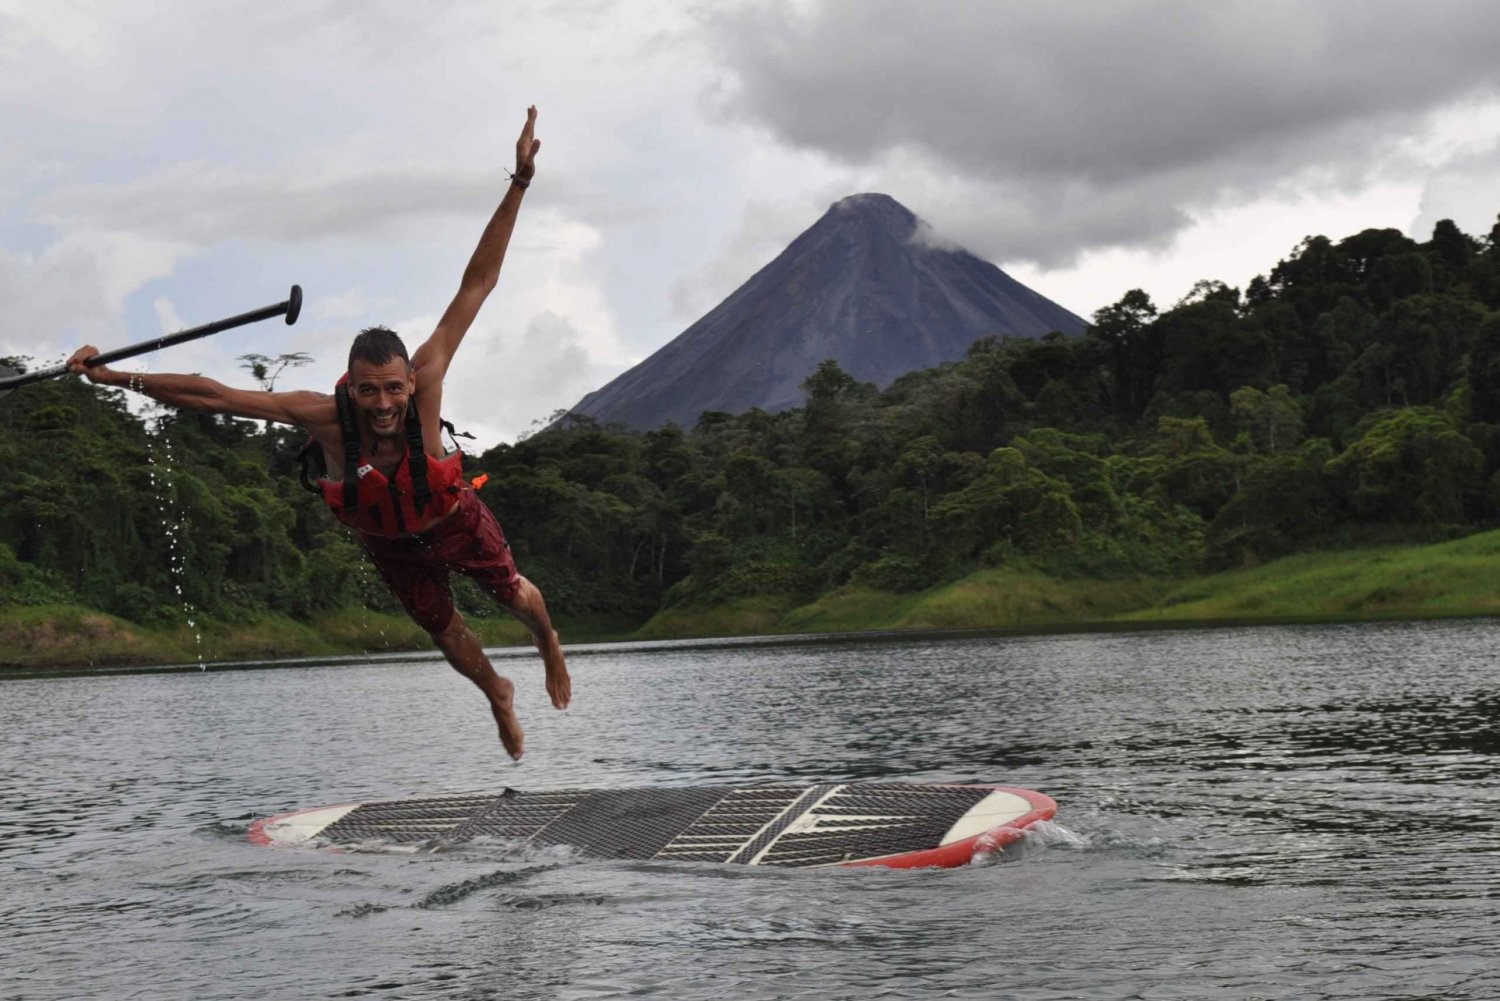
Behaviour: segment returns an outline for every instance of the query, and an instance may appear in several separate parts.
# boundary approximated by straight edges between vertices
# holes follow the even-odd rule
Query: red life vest
[[[362,457],[356,473],[358,477],[357,507],[347,507],[344,484],[326,479],[317,481],[324,501],[340,520],[366,534],[391,537],[407,536],[424,530],[455,508],[460,490],[471,488],[462,475],[463,452],[456,451],[441,459],[424,454],[430,497],[425,505],[418,507],[409,450],[392,477],[388,478]]]
[[[401,537],[423,531],[455,508],[461,490],[472,488],[463,478],[461,449],[439,459],[426,454],[416,400],[409,400],[404,431],[408,447],[392,477],[387,477],[361,454],[359,433],[346,372],[334,389],[344,447],[343,481],[337,482],[321,477],[315,482],[326,504],[340,520],[364,533],[388,537]]]

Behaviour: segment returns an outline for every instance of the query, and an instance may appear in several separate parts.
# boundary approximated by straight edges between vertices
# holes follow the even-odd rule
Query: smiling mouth
[[[372,414],[370,418],[372,426],[376,431],[386,431],[395,429],[398,422],[398,415],[394,412],[383,415]]]

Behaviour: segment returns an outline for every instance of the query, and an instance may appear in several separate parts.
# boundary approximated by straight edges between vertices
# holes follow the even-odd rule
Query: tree
[[[1302,435],[1304,424],[1300,407],[1285,385],[1277,385],[1264,393],[1250,386],[1242,387],[1230,395],[1231,413],[1237,428],[1247,435],[1258,451],[1268,453],[1287,451],[1296,446]]]
[[[835,360],[827,359],[801,385],[809,396],[803,412],[801,441],[805,465],[824,472],[841,487],[852,463],[849,444],[851,405],[862,391],[874,392],[873,387],[864,386],[842,370]]]
[[[1147,293],[1139,289],[1131,289],[1116,303],[1096,311],[1089,335],[1105,346],[1112,377],[1112,407],[1117,414],[1132,420],[1140,415],[1150,397],[1161,360],[1161,343],[1159,335],[1153,335],[1150,325],[1158,314]]]
[[[1008,546],[1034,554],[1070,546],[1077,537],[1082,523],[1066,484],[1031,468],[1022,452],[1005,446],[992,452],[978,478],[961,490],[946,496],[933,510],[933,519],[944,526],[945,542],[960,559]]]
[[[1478,341],[1470,357],[1468,377],[1470,414],[1472,420],[1492,424],[1500,424],[1500,314],[1493,314],[1483,324],[1479,333]]]
[[[282,372],[289,367],[302,367],[313,362],[312,357],[303,351],[279,354],[274,358],[258,353],[249,353],[238,356],[237,360],[242,363],[240,367],[248,370],[266,392],[274,392],[276,382]]]
[[[1303,542],[1315,538],[1337,523],[1339,512],[1334,499],[1333,478],[1326,468],[1334,453],[1327,439],[1313,439],[1299,449],[1254,458],[1240,473],[1240,487],[1208,527],[1207,552],[1210,565],[1222,567],[1253,564],[1287,553]]]
[[[1442,415],[1428,408],[1405,408],[1374,423],[1362,438],[1328,463],[1327,470],[1336,477],[1339,487],[1355,515],[1362,521],[1428,525],[1450,525],[1464,521],[1467,502],[1477,493],[1484,455]]]

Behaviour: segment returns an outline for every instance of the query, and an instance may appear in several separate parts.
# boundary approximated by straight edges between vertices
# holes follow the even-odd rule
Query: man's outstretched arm
[[[69,371],[84,375],[95,383],[132,389],[169,405],[195,410],[261,420],[274,421],[313,430],[316,426],[337,426],[337,412],[332,397],[314,392],[294,392],[272,393],[236,389],[205,377],[188,374],[119,372],[102,365],[90,367],[83,363],[100,352],[91,345],[80,349],[68,360]]]
[[[431,335],[415,352],[411,360],[421,388],[440,384],[452,358],[486,298],[497,284],[502,262],[511,237],[524,193],[535,172],[535,157],[542,143],[534,135],[537,109],[533,106],[528,108],[527,119],[516,145],[516,166],[510,186],[485,229],[464,273],[460,288]]]

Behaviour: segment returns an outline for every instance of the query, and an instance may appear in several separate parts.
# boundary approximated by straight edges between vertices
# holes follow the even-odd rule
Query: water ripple
[[[1470,622],[915,641],[599,648],[576,660],[574,708],[550,711],[534,658],[504,656],[529,733],[525,764],[509,766],[473,689],[431,658],[392,658],[281,670],[11,680],[0,684],[0,868],[1,998],[83,997],[724,998],[1492,998],[1498,996],[1500,808],[1500,689],[1492,673],[1497,624]],[[800,872],[654,863],[606,863],[501,844],[456,845],[411,856],[263,850],[245,841],[252,818],[325,803],[501,788],[889,779],[1008,782],[1053,794],[1062,811],[1013,850],[954,872]]]

